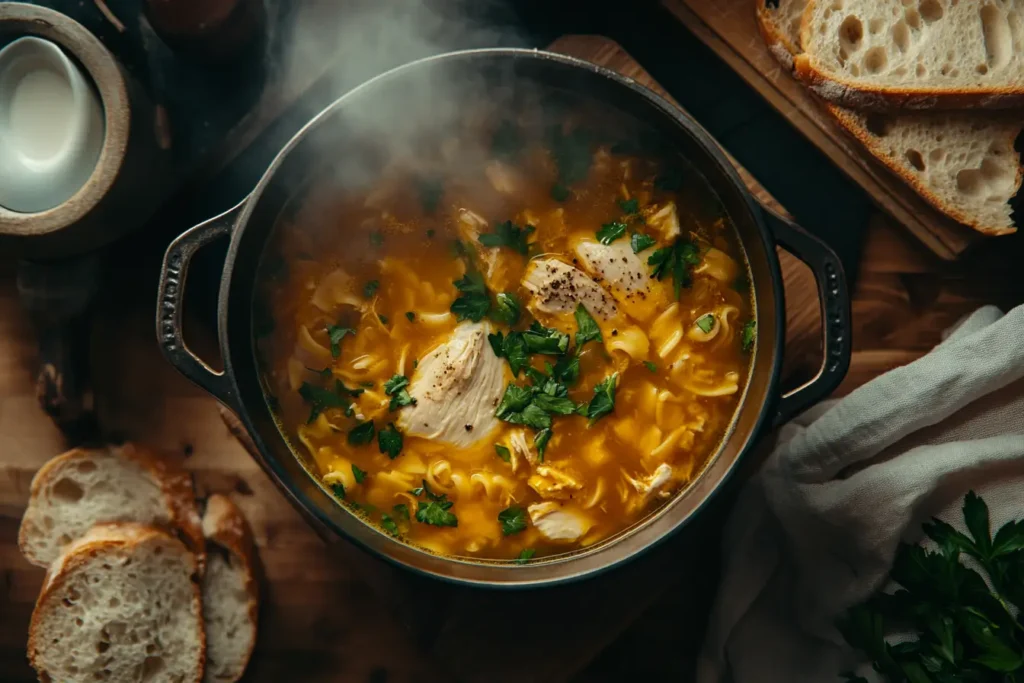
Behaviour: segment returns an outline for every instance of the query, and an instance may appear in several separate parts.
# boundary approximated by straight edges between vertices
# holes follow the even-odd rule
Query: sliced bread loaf
[[[100,522],[131,521],[159,526],[178,533],[203,564],[203,537],[190,476],[173,461],[151,450],[130,443],[101,449],[75,449],[54,458],[41,468],[32,481],[28,506],[23,517],[19,533],[19,549],[31,563],[48,566],[70,542],[86,533],[93,525]]]
[[[801,52],[795,59],[796,74],[824,98],[842,106],[883,111],[898,108],[912,109],[1003,108],[1024,105],[1024,0],[808,0],[801,24]]]
[[[29,626],[28,657],[42,682],[71,683],[103,681],[107,683],[197,683],[203,678],[204,640],[196,559],[182,542],[158,528],[129,523],[99,525],[68,545],[49,570]]]
[[[255,548],[251,533],[240,510],[228,497],[215,493],[208,499],[203,520],[203,529],[207,542],[207,568],[202,582],[203,610],[207,639],[206,683],[233,683],[241,678],[254,647],[257,633],[258,591]]]
[[[1021,185],[1021,165],[1013,144],[1024,126],[1019,118],[983,112],[919,112],[894,115],[865,114],[827,103],[825,109],[875,156],[910,185],[933,206],[960,222],[984,233],[996,235],[1015,232],[1009,202]],[[756,0],[758,22],[767,43],[781,63],[791,68],[793,61],[789,51],[798,49],[800,37],[793,19],[807,4],[808,0],[781,0],[777,8],[769,6],[765,0]]]

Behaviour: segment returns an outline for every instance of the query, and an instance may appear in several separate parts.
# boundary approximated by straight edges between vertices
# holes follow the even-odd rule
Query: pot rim
[[[776,244],[762,216],[762,210],[717,142],[685,111],[633,79],[585,60],[539,49],[507,48],[483,48],[442,53],[403,64],[376,76],[341,95],[302,126],[279,151],[251,193],[241,203],[231,225],[230,240],[218,294],[218,341],[224,365],[224,374],[238,405],[234,407],[264,457],[260,463],[293,502],[320,527],[397,567],[449,583],[503,589],[535,588],[566,584],[604,574],[663,544],[691,522],[725,486],[763,429],[779,399],[778,386],[784,352],[785,310],[781,271],[775,248]],[[721,444],[697,476],[662,507],[593,548],[562,555],[546,561],[542,558],[514,568],[515,578],[501,580],[454,575],[408,563],[401,558],[377,548],[339,526],[320,510],[298,486],[276,457],[272,457],[241,398],[229,341],[228,308],[235,263],[244,232],[259,200],[285,159],[311,132],[349,102],[380,84],[426,65],[448,61],[469,60],[480,57],[542,60],[585,70],[621,85],[655,106],[671,123],[682,128],[707,154],[709,163],[714,163],[742,197],[742,208],[758,233],[770,274],[775,336],[771,344],[758,343],[750,372],[759,365],[769,369],[765,399],[758,408],[759,413],[745,436],[734,432],[740,412],[753,409],[747,402],[751,381],[747,383]],[[725,470],[715,473],[715,483],[689,507],[688,513],[652,539],[597,566],[552,577],[546,572],[532,571],[606,552],[628,536],[651,525],[695,492],[701,481],[707,479],[730,439],[746,438]],[[377,531],[391,543],[443,561],[442,566],[463,565],[488,573],[510,570],[508,563],[499,564],[438,555],[412,545],[397,541]],[[759,289],[755,302],[759,322],[762,318],[761,297],[769,294]],[[354,520],[367,523],[346,509]],[[760,356],[771,353],[770,362]],[[734,221],[743,219],[731,214]]]

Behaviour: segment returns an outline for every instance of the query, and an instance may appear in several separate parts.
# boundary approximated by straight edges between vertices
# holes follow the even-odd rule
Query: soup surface
[[[265,301],[275,325],[260,341],[267,388],[287,439],[303,451],[335,496],[389,533],[441,554],[524,561],[594,544],[630,526],[692,481],[718,447],[731,421],[747,377],[756,331],[744,257],[705,182],[682,165],[635,154],[624,145],[603,144],[567,123],[532,137],[507,122],[490,131],[488,154],[460,154],[455,141],[448,142],[447,155],[472,161],[440,165],[433,175],[396,167],[385,169],[364,193],[314,192],[279,232],[277,248],[285,269],[270,281]]]

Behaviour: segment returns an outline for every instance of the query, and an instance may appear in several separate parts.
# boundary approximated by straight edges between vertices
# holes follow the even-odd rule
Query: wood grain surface
[[[663,5],[835,163],[855,183],[861,186],[881,208],[907,229],[935,254],[945,259],[955,259],[984,237],[949,218],[930,205],[844,131],[825,111],[814,96],[787,72],[770,53],[761,37],[756,21],[754,0],[661,0]]]
[[[259,641],[246,681],[366,681],[370,683],[457,680],[488,682],[666,680],[687,677],[714,588],[715,538],[724,508],[712,509],[706,523],[620,571],[588,583],[551,591],[512,594],[471,591],[409,577],[343,543],[325,544],[305,525],[222,422],[217,402],[182,378],[161,358],[154,335],[155,272],[127,263],[110,270],[94,328],[92,361],[98,415],[105,435],[112,439],[133,438],[185,456],[201,496],[223,491],[237,501],[251,522],[267,577]],[[913,360],[937,342],[943,328],[983,303],[1015,304],[1024,301],[1024,280],[1009,277],[1021,255],[994,253],[977,262],[945,264],[881,216],[870,229],[854,304],[854,363],[842,391],[850,390],[886,369]],[[26,629],[44,571],[27,563],[16,550],[16,533],[34,471],[67,445],[35,401],[33,378],[37,349],[28,315],[17,306],[13,261],[0,254],[0,681],[18,683],[36,680],[25,660]],[[793,374],[816,363],[817,311],[799,263],[784,255]],[[555,47],[642,77],[642,71],[612,42],[594,36],[561,40]],[[196,320],[186,318],[189,341],[206,358],[216,357],[213,334]],[[651,657],[652,644],[669,656]]]

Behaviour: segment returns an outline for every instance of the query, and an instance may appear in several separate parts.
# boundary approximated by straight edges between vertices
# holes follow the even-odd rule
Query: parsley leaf
[[[399,527],[392,517],[387,514],[383,514],[381,518],[381,525],[387,532],[396,537],[400,535]]]
[[[346,492],[343,484],[339,482],[330,485],[331,490],[338,498],[342,499],[346,499]]]
[[[397,504],[393,506],[393,510],[399,518],[408,521],[410,520],[410,514],[408,506],[403,503],[401,504]]]
[[[529,357],[525,339],[522,332],[511,332],[506,336],[499,332],[488,335],[488,339],[496,356],[507,360],[514,376],[518,376],[521,370],[529,365]]]
[[[543,393],[536,393],[532,399],[532,404],[547,412],[563,415],[570,415],[575,412],[576,406],[572,400],[566,397],[553,396]]]
[[[453,502],[447,500],[445,495],[435,498],[427,502],[419,501],[415,515],[416,520],[422,523],[435,526],[452,527],[458,527],[458,522],[457,517],[449,511],[453,504]]]
[[[527,528],[527,517],[526,510],[520,507],[512,506],[498,513],[498,517],[503,535],[508,536],[521,532]]]
[[[491,313],[491,318],[496,322],[512,326],[516,325],[520,319],[521,304],[515,293],[511,292],[502,292],[496,295],[496,299],[495,306]]]
[[[627,228],[627,224],[617,221],[613,221],[608,223],[603,224],[601,228],[597,231],[596,236],[601,244],[608,245],[625,235]]]
[[[389,324],[389,320],[387,316],[380,314],[378,314],[378,318],[381,323],[381,324],[385,325]]]
[[[535,403],[531,403],[518,415],[518,419],[510,419],[509,421],[527,426],[538,430],[550,428],[552,423],[552,417]]]
[[[340,342],[348,334],[355,334],[355,329],[333,325],[328,325],[326,328],[330,344],[330,350],[333,358],[338,358],[340,355]]]
[[[648,361],[644,361],[643,363],[646,368],[651,372],[653,373],[657,372],[657,367],[654,362]]]
[[[494,448],[498,457],[503,461],[507,463],[511,462],[511,453],[509,448],[503,445],[495,444]]]
[[[571,192],[569,188],[560,183],[557,183],[552,186],[550,193],[551,198],[558,202],[563,202],[567,200],[571,197]]]
[[[516,564],[522,565],[527,564],[529,560],[533,558],[536,552],[535,549],[529,548],[524,548],[519,554],[515,560],[514,560]]]
[[[407,376],[397,374],[385,382],[384,386],[385,394],[392,397],[389,406],[389,411],[395,411],[402,407],[410,405],[416,405],[416,400],[408,392],[406,388],[409,384],[409,380]]]
[[[618,373],[613,373],[594,388],[594,397],[588,405],[586,415],[589,419],[589,424],[592,425],[602,417],[613,412],[615,403],[615,393]]]
[[[677,238],[672,245],[658,249],[652,255],[648,257],[647,264],[654,267],[651,273],[652,276],[659,280],[671,275],[673,281],[675,297],[679,299],[682,289],[690,286],[692,282],[691,268],[700,263],[701,259],[697,245],[683,238]]]
[[[365,298],[371,298],[375,295],[379,288],[380,284],[379,280],[371,280],[364,285],[363,293]]]
[[[306,424],[313,422],[327,408],[343,408],[347,406],[351,398],[357,397],[364,392],[360,389],[348,389],[340,380],[336,380],[334,391],[305,382],[300,386],[299,393],[306,403],[311,404],[311,412]]]
[[[361,484],[365,479],[367,472],[361,469],[354,464],[353,463],[352,468],[353,475],[357,484]]]
[[[432,238],[436,235],[436,230],[434,229],[430,229],[426,230],[426,235],[428,239]]]
[[[416,317],[415,313],[411,311],[405,313],[405,317],[411,322],[415,321]]]
[[[506,416],[514,413],[521,412],[529,404],[532,399],[532,392],[527,388],[510,383],[507,387],[496,409],[496,416],[500,419],[504,420]]]
[[[527,350],[531,353],[554,355],[562,355],[568,350],[569,336],[554,329],[544,327],[535,321],[523,335]]]
[[[631,245],[633,252],[637,254],[653,246],[657,243],[655,239],[648,235],[643,233],[633,233],[631,236]]]
[[[709,333],[714,329],[715,323],[715,316],[712,314],[707,314],[697,319],[695,323],[698,328],[705,333]]]
[[[525,256],[529,249],[528,236],[536,230],[531,224],[521,228],[510,221],[506,221],[495,226],[495,232],[480,234],[478,238],[481,244],[487,247],[508,247]]]
[[[539,461],[543,462],[546,448],[553,434],[552,429],[548,428],[537,432],[534,438],[534,444],[537,449]]]
[[[393,423],[389,423],[386,427],[380,430],[377,435],[379,451],[393,460],[399,455],[403,447],[403,435],[398,431]]]
[[[618,200],[618,204],[623,213],[629,215],[640,213],[639,201],[635,198],[627,200]]]
[[[742,349],[745,351],[749,351],[753,348],[756,338],[756,320],[750,320],[742,327],[740,336]]]
[[[552,370],[552,376],[555,380],[563,383],[567,385],[573,385],[577,381],[580,370],[580,363],[578,354],[570,356],[564,356],[558,360]]]
[[[576,344],[577,354],[584,344],[590,341],[602,341],[603,339],[597,323],[582,304],[578,304],[574,314],[578,329],[575,336],[575,346]]]
[[[363,445],[369,443],[373,440],[375,433],[374,421],[370,420],[365,422],[360,423],[348,432],[347,440],[350,445]]]
[[[478,322],[486,316],[491,308],[491,301],[482,275],[474,270],[467,270],[466,274],[453,284],[462,294],[451,304],[450,311],[455,314],[458,321],[462,321],[468,319],[474,322]]]

